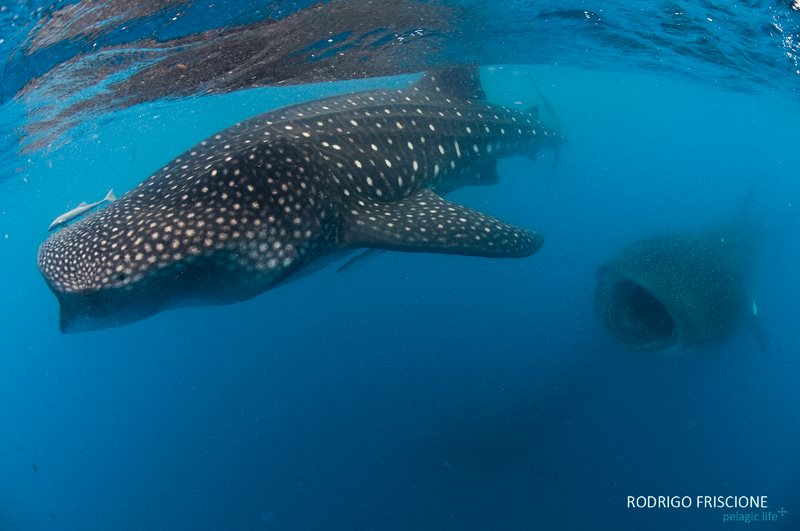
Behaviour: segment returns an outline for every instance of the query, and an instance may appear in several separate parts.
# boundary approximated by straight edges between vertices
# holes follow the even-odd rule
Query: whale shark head
[[[301,173],[303,167],[292,159],[291,147],[276,147],[279,142],[260,148],[258,157],[232,151],[227,139],[219,135],[175,160],[111,205],[51,235],[40,247],[38,258],[40,271],[60,303],[60,327],[63,332],[95,330],[137,321],[167,309],[182,306],[227,304],[253,297],[281,280],[309,256],[321,250],[333,236],[321,229],[327,210],[312,207],[322,202],[319,188],[313,180],[284,179]]]
[[[194,225],[172,218],[174,224],[161,224],[148,230],[131,228],[125,209],[118,209],[112,206],[87,221],[63,230],[46,241],[39,251],[39,264],[46,281],[58,299],[60,307],[60,330],[65,333],[96,330],[135,322],[170,308],[183,306],[231,303],[254,296],[279,280],[292,265],[297,256],[291,245],[269,235],[269,230],[259,234],[261,243],[240,245],[236,240],[250,230],[244,227],[238,232],[215,224],[213,230],[202,231],[202,240],[184,239],[188,235],[202,230],[189,227],[208,224],[190,217]],[[124,230],[134,234],[120,240],[113,235]],[[155,232],[169,230],[166,236]]]
[[[167,309],[184,306],[231,303],[257,295],[281,276],[280,266],[276,264],[275,271],[270,271],[267,267],[243,264],[237,252],[223,248],[207,254],[183,257],[188,249],[161,252],[152,244],[122,250],[118,260],[128,259],[124,268],[114,259],[118,254],[98,255],[99,250],[107,247],[99,242],[87,244],[81,231],[72,231],[64,237],[52,240],[40,250],[40,266],[48,284],[59,301],[59,326],[63,333],[90,331],[119,326],[141,320]],[[98,260],[97,256],[108,256],[109,260]]]

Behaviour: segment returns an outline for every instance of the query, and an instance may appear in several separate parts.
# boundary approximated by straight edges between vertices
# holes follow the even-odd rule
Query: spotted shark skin
[[[523,257],[538,251],[543,240],[537,233],[508,224],[477,211],[442,199],[439,194],[467,185],[496,183],[496,159],[519,154],[532,156],[541,149],[559,147],[564,137],[538,120],[537,113],[512,110],[487,103],[474,68],[456,68],[430,72],[408,88],[354,93],[299,104],[257,116],[220,132],[192,147],[106,208],[51,235],[39,248],[38,268],[60,303],[61,332],[92,330],[137,321],[171,307],[232,303],[250,298],[282,282],[312,262],[333,252],[364,247],[399,251],[430,252],[493,257]]]

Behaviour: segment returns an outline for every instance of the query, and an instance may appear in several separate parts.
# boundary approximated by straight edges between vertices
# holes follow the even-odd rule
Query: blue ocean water
[[[536,87],[548,98],[568,139],[549,187],[552,155],[501,160],[499,185],[458,190],[448,198],[543,233],[544,248],[530,258],[507,260],[388,252],[340,274],[332,267],[235,305],[170,311],[133,325],[86,334],[60,335],[57,303],[37,271],[36,253],[51,219],[81,201],[99,199],[110,187],[124,193],[191,145],[238,120],[291,103],[364,88],[406,85],[414,75],[297,84],[148,100],[82,117],[79,124],[31,150],[27,130],[44,104],[18,92],[74,53],[67,46],[52,57],[14,54],[7,63],[3,120],[10,131],[0,205],[3,300],[0,317],[0,530],[266,529],[721,529],[744,524],[722,523],[729,509],[629,509],[629,495],[768,495],[770,510],[788,510],[776,522],[751,524],[786,530],[800,528],[800,375],[798,199],[796,129],[800,116],[791,46],[781,48],[761,23],[765,11],[784,24],[794,15],[791,6],[741,2],[722,16],[710,2],[680,2],[666,7],[741,28],[753,26],[764,31],[713,39],[717,61],[672,53],[698,42],[690,28],[678,38],[631,2],[609,3],[603,10],[579,3],[569,11],[522,4],[518,13],[551,12],[533,23],[495,5],[497,20],[478,46],[438,40],[431,66],[463,56],[484,65],[480,74],[490,101],[516,107],[541,102]],[[658,232],[693,230],[722,222],[738,213],[752,186],[763,234],[749,286],[769,348],[763,350],[748,329],[705,351],[632,352],[605,331],[593,308],[597,268],[628,244]],[[11,18],[4,20],[5,46],[23,47],[36,16],[15,33]],[[602,38],[576,29],[581,11],[587,21],[605,20]],[[268,16],[285,17],[308,3],[271,5]],[[663,53],[626,44],[607,35],[628,35]],[[436,4],[469,12],[470,2]],[[19,4],[10,11],[35,12],[35,6]],[[108,45],[126,40],[111,31]],[[43,7],[49,14],[70,3]],[[545,37],[524,34],[545,27]],[[70,45],[90,54],[81,40]]]

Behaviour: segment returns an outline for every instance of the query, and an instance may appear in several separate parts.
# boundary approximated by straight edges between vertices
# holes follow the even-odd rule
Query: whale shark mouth
[[[611,334],[622,342],[635,349],[645,351],[653,351],[665,349],[674,345],[679,339],[678,327],[676,321],[667,308],[655,295],[640,284],[624,278],[605,278],[598,287],[597,296],[597,304],[600,315]]]

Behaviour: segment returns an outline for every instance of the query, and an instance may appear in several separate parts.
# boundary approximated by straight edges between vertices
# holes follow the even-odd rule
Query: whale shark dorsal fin
[[[424,252],[492,257],[518,257],[530,255],[540,249],[543,239],[539,234],[506,223],[475,210],[444,200],[429,189],[425,189],[407,198],[390,203],[367,200],[352,203],[344,212],[343,228],[340,238],[342,244],[352,247],[365,247],[399,251]]]
[[[427,72],[413,85],[413,89],[428,94],[438,95],[442,97],[466,100],[485,100],[486,96],[480,84],[479,69],[475,64],[462,66],[444,67]]]

